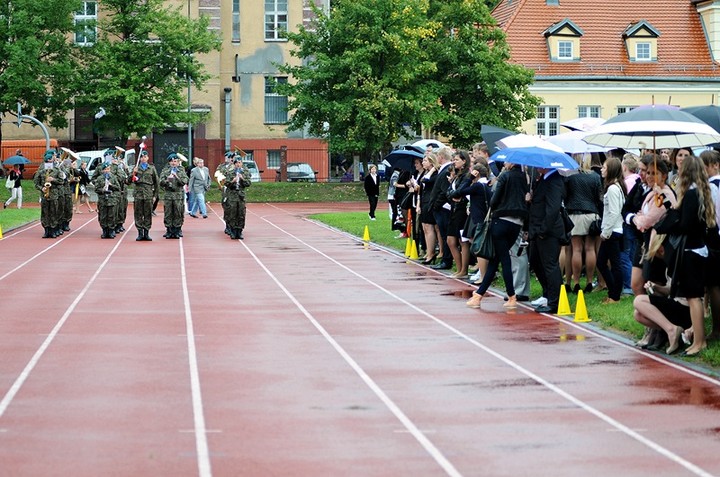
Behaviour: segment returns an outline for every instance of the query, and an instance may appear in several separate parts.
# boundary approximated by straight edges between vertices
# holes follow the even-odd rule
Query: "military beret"
[[[179,155],[178,157],[177,153],[173,152],[174,153],[170,153],[167,157],[168,162],[169,161],[174,160],[179,160]]]
[[[115,152],[114,151],[113,149],[107,148],[103,153],[103,157],[109,156],[113,156]]]

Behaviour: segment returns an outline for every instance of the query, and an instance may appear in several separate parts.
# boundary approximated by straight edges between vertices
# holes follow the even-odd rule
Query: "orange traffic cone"
[[[578,297],[576,305],[575,316],[573,321],[579,323],[590,322],[587,311],[584,299],[584,295],[582,290],[578,290]]]

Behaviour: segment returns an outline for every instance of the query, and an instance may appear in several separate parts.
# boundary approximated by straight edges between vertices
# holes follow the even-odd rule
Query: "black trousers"
[[[530,265],[542,287],[543,291],[543,296],[547,298],[548,302],[548,307],[556,311],[559,303],[560,289],[562,285],[562,278],[559,263],[560,246],[558,238],[548,237],[542,238],[536,237],[530,241],[529,248],[529,257]]]
[[[371,218],[375,218],[375,213],[378,203],[378,196],[368,196],[369,206],[370,206],[369,215]]]

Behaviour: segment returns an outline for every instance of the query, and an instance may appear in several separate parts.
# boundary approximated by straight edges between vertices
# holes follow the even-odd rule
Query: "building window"
[[[267,150],[267,169],[279,169],[281,160],[281,150]]]
[[[265,40],[282,40],[282,34],[288,30],[288,0],[265,0]]]
[[[558,106],[539,106],[537,111],[536,126],[536,134],[546,136],[550,136],[557,135],[559,126],[558,117]]]
[[[232,42],[240,42],[240,0],[232,0]]]
[[[578,117],[585,118],[600,118],[600,106],[578,106]]]
[[[288,120],[288,114],[287,110],[288,104],[288,100],[287,96],[281,95],[275,92],[275,85],[278,84],[287,83],[287,77],[265,77],[265,124],[285,124]]]
[[[558,41],[558,59],[565,60],[573,60],[573,42],[569,41]]]
[[[651,44],[648,42],[640,42],[636,44],[636,61],[652,61],[651,52]]]
[[[638,106],[618,106],[617,109],[617,114],[622,114],[630,111],[636,108]]]
[[[75,39],[75,43],[79,45],[92,45],[96,40],[97,5],[95,0],[90,1],[83,1],[79,10],[75,12],[74,21],[76,26]]]

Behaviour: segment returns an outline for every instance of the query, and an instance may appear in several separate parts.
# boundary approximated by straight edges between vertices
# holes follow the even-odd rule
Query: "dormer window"
[[[652,25],[644,20],[639,22],[631,24],[623,33],[623,38],[625,42],[628,56],[630,61],[637,62],[653,62],[658,60],[658,52],[657,39],[660,34]]]
[[[551,60],[561,62],[580,61],[580,39],[583,35],[583,31],[568,19],[562,21],[551,26],[543,34],[547,39],[549,54]]]

